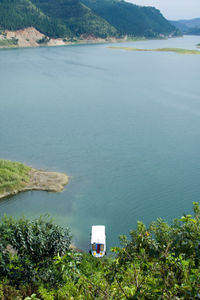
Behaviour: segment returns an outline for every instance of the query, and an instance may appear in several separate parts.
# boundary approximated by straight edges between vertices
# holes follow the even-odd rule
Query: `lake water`
[[[192,211],[192,202],[200,200],[200,56],[196,55],[182,55],[174,53],[144,52],[132,52],[108,49],[106,45],[85,45],[60,47],[4,50],[0,50],[0,158],[20,161],[37,168],[66,172],[70,177],[70,182],[63,193],[27,192],[0,201],[0,215],[25,216],[33,218],[48,212],[58,224],[71,227],[75,244],[84,249],[88,249],[90,227],[94,224],[105,224],[107,229],[108,247],[116,245],[120,234],[128,234],[131,229],[135,228],[137,220],[142,220],[147,224],[158,217],[162,217],[169,221]],[[142,41],[118,45],[146,48],[176,47],[196,49],[196,44],[200,42],[200,37],[186,36],[188,37],[165,40]]]

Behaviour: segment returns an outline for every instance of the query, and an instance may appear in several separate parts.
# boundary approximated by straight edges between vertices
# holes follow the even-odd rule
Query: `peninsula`
[[[14,162],[6,160],[0,160],[0,199],[6,197],[17,194],[17,193],[26,191],[35,190],[39,190],[53,192],[59,192],[63,191],[64,187],[68,182],[70,178],[66,174],[62,173],[52,172],[41,170],[37,170],[18,162]]]

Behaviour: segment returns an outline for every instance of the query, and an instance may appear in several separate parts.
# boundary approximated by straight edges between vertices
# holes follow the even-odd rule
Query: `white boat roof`
[[[104,244],[105,244],[106,240],[105,230],[105,226],[103,225],[94,225],[92,226],[91,239],[91,244],[95,243]]]

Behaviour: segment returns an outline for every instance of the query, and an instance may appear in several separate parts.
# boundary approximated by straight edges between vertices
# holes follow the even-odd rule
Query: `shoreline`
[[[128,41],[132,40],[145,39],[136,37],[135,38],[131,38],[126,35],[126,36],[120,38],[112,37],[103,38],[91,36],[80,36],[79,38],[75,37],[69,38],[51,38],[43,34],[37,30],[33,27],[29,27],[27,28],[14,31],[5,30],[4,32],[0,33],[0,49],[11,49],[26,48],[45,47],[60,46],[75,45],[90,44],[111,43]]]
[[[7,49],[27,49],[49,47],[59,47],[79,45],[90,45],[107,44],[111,43],[112,44],[117,43],[134,42],[146,40],[148,39],[142,37],[140,38],[122,38],[116,39],[118,38],[102,39],[82,39],[70,42],[56,43],[45,44],[35,45],[24,46],[14,45],[8,45],[6,46],[0,45],[0,50]]]
[[[76,37],[68,39],[69,38],[51,38],[43,34],[37,30],[33,27],[29,27],[27,28],[14,31],[5,30],[5,31],[0,33],[0,49],[8,49],[31,48],[45,47],[60,46],[82,45],[93,44],[98,44],[115,43],[134,42],[138,41],[147,40],[148,38],[141,36],[142,37],[136,36],[130,36],[126,35],[122,37],[112,37],[103,38],[91,36],[87,36],[87,37],[83,35],[78,38]],[[151,39],[164,39],[173,38],[173,36],[164,36],[162,35]]]
[[[0,199],[15,195],[21,192],[30,191],[34,191],[39,190],[37,191],[57,192],[61,192],[64,190],[64,186],[68,184],[69,182],[69,177],[65,173],[53,172],[38,170],[31,168],[29,172],[29,181],[22,187],[18,189],[11,191],[5,192],[1,194],[0,195]]]

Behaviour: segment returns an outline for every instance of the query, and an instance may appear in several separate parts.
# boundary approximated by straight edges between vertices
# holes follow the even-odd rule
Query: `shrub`
[[[46,217],[41,217],[38,219],[31,221],[25,218],[21,218],[17,220],[11,217],[5,217],[2,218],[0,225],[0,235],[1,239],[0,250],[0,274],[8,276],[11,279],[19,283],[21,279],[24,282],[34,282],[39,275],[40,272],[47,271],[55,255],[63,255],[69,248],[71,240],[71,236],[68,229],[65,230],[54,223]]]

